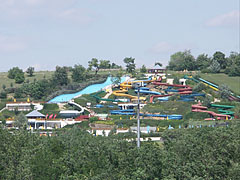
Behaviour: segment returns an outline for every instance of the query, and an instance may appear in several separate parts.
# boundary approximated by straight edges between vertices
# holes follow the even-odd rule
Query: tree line
[[[200,71],[204,73],[216,73],[223,72],[229,75],[230,76],[240,76],[240,53],[235,52],[231,52],[228,58],[224,53],[223,53],[219,51],[215,52],[212,57],[210,57],[206,54],[201,54],[196,58],[192,55],[190,50],[187,50],[183,52],[178,52],[172,55],[171,55],[169,63],[167,67],[169,70],[180,71],[186,70],[191,71]]]
[[[7,130],[0,128],[1,141],[0,152],[0,179],[90,179],[94,180],[101,179],[120,179],[124,180],[137,179],[153,180],[186,179],[192,179],[196,180],[205,179],[219,180],[226,179],[238,179],[240,175],[240,159],[239,155],[240,145],[239,135],[240,131],[240,124],[227,127],[209,128],[211,127],[171,130],[162,132],[163,143],[146,142],[142,143],[140,149],[136,148],[136,141],[126,141],[124,136],[112,135],[108,137],[96,137],[82,130],[75,126],[71,129],[63,129],[62,131],[54,132],[52,136],[41,136],[37,133],[33,134],[23,130],[14,131],[11,133]],[[137,136],[128,136],[132,138]]]

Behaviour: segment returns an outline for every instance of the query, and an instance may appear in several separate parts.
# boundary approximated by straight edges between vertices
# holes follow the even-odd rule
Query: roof
[[[149,127],[140,127],[140,131],[156,131],[156,127],[151,127],[147,126]],[[131,127],[129,128],[133,131],[137,131],[137,127]]]
[[[36,110],[35,110],[31,112],[26,115],[26,117],[38,117],[45,118],[45,115],[44,115]]]
[[[59,112],[61,113],[59,114],[80,114],[80,112],[76,110],[64,110]]]

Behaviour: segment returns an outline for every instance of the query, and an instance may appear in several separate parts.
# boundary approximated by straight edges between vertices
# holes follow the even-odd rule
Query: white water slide
[[[71,100],[67,102],[69,103],[68,104],[77,106],[77,107],[81,109],[79,112],[79,113],[83,113],[84,111],[85,110],[89,112],[91,111],[86,108],[76,103],[72,100]]]

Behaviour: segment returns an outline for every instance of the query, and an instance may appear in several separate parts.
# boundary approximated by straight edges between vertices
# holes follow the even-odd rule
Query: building
[[[166,69],[162,69],[154,68],[153,69],[149,69],[146,71],[150,74],[166,74]]]
[[[142,133],[146,133],[147,134],[151,132],[156,132],[157,128],[156,127],[152,127],[148,126],[146,127],[140,127],[140,132]],[[137,127],[130,127],[131,131],[137,133]]]
[[[31,103],[25,102],[10,102],[6,103],[6,109],[10,111],[30,111],[32,110]]]

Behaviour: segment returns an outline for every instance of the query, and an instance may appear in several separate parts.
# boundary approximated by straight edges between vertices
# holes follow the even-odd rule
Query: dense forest
[[[108,137],[97,136],[97,137],[91,135],[76,126],[70,129],[66,129],[53,133],[53,136],[41,136],[37,133],[33,134],[23,130],[11,132],[1,128],[0,131],[1,142],[0,151],[0,179],[90,179],[94,180],[101,179],[120,179],[124,180],[131,179],[145,179],[149,180],[166,179],[192,179],[196,180],[205,179],[219,180],[226,179],[239,179],[240,175],[240,155],[240,142],[239,138],[240,130],[239,124],[235,123],[228,127],[210,127],[174,130],[162,132],[163,143],[145,142],[141,144],[141,148],[137,149],[135,141],[126,141],[126,137],[117,135],[112,135]]]

